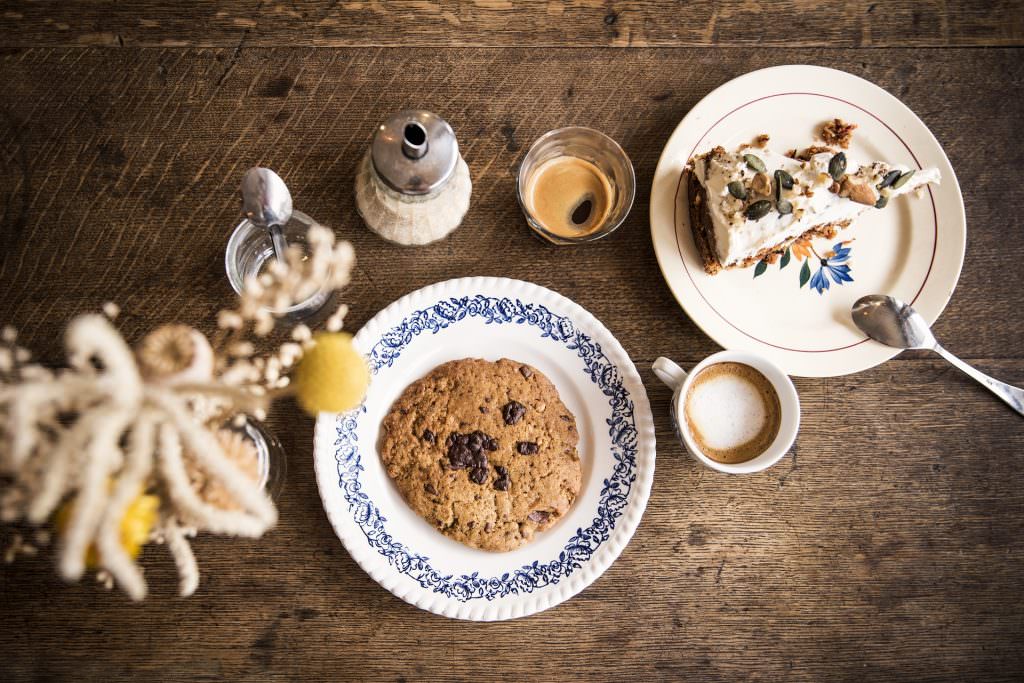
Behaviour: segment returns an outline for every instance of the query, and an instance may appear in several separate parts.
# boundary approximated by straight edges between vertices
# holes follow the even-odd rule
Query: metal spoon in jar
[[[245,217],[256,226],[264,228],[269,232],[273,245],[275,256],[278,260],[284,261],[287,246],[282,229],[291,220],[293,208],[292,198],[288,189],[281,177],[268,168],[254,167],[246,172],[241,183],[242,211]]]
[[[999,381],[983,373],[964,362],[940,346],[923,318],[909,305],[893,297],[884,295],[871,295],[860,298],[852,307],[853,323],[871,338],[884,344],[901,349],[924,349],[933,350],[959,369],[985,386],[1020,414],[1024,415],[1024,390]]]

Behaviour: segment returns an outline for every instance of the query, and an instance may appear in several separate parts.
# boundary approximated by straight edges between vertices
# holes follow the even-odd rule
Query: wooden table
[[[803,426],[794,453],[769,472],[736,478],[704,471],[682,453],[669,428],[667,392],[648,370],[661,353],[691,363],[718,349],[677,307],[658,271],[648,231],[649,186],[661,147],[680,118],[709,90],[751,69],[799,61],[837,67],[870,79],[902,99],[925,121],[945,148],[962,184],[969,226],[968,249],[959,285],[935,332],[949,348],[985,371],[1024,385],[1024,145],[1024,5],[1018,0],[984,3],[962,0],[810,2],[452,2],[89,2],[9,0],[0,9],[0,321],[14,323],[48,361],[60,361],[60,333],[70,316],[117,300],[124,334],[134,341],[160,321],[182,320],[212,329],[213,315],[233,297],[223,273],[223,248],[239,212],[235,192],[243,170],[259,162],[283,173],[299,207],[353,242],[360,262],[349,295],[353,330],[394,299],[418,287],[463,274],[509,276],[552,287],[588,308],[619,337],[644,377],[655,412],[659,455],[654,489],[642,524],[622,556],[595,584],[567,603],[524,620],[491,624],[462,623],[420,612],[376,585],[342,550],[321,508],[310,463],[312,422],[290,404],[280,405],[269,422],[287,448],[289,469],[278,528],[259,542],[200,537],[201,590],[188,600],[175,597],[173,566],[160,547],[144,553],[152,596],[139,606],[90,582],[63,586],[47,553],[0,569],[0,679],[7,681],[220,680],[758,680],[1012,680],[1024,675],[1024,422],[972,381],[933,356],[911,353],[858,376],[796,380],[804,405]],[[406,250],[387,245],[364,229],[353,208],[353,170],[377,122],[406,106],[436,110],[454,124],[474,179],[473,205],[463,227],[438,245]],[[639,198],[625,226],[606,240],[578,249],[550,248],[529,236],[514,200],[514,169],[529,143],[542,132],[566,124],[592,125],[619,140],[636,163]]]

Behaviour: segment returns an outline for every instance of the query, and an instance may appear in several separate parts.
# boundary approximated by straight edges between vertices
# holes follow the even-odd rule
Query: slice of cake
[[[765,260],[773,262],[794,240],[818,236],[832,238],[864,212],[884,209],[890,200],[930,183],[940,182],[940,172],[934,168],[914,170],[906,166],[878,161],[861,162],[832,147],[812,147],[800,153],[779,154],[755,145],[748,145],[731,154],[720,146],[692,158],[686,168],[691,229],[706,271],[714,275],[723,268],[744,268]]]

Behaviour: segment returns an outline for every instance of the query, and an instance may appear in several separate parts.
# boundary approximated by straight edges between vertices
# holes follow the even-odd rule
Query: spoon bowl
[[[276,258],[283,261],[287,246],[281,229],[292,219],[293,207],[291,194],[281,177],[270,169],[255,166],[246,172],[241,183],[242,213],[252,223],[267,230],[271,236]]]
[[[925,320],[909,305],[891,296],[875,294],[857,299],[852,308],[852,317],[855,325],[872,339],[892,347],[904,349],[926,349],[935,351],[952,364],[985,386],[1020,414],[1024,416],[1024,390],[999,381],[981,372],[944,349],[936,340]]]
[[[855,302],[852,309],[853,320],[857,327],[871,338],[892,347],[908,349],[934,349],[936,341],[926,321],[913,307],[891,296],[875,294],[862,297]]]

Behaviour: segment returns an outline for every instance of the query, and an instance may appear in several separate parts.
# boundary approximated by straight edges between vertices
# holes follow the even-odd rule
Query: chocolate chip
[[[537,444],[533,442],[521,442],[516,442],[516,451],[522,455],[534,455],[540,450]]]
[[[493,438],[488,438],[484,445],[484,448],[489,451],[495,451],[498,449],[499,445],[497,440]]]
[[[498,476],[493,485],[493,489],[500,491],[506,491],[509,489],[510,481],[507,468],[502,466],[496,465],[495,470]]]
[[[448,454],[450,464],[453,469],[461,469],[471,466],[473,459],[473,455],[469,448],[464,445],[456,443],[449,449]]]
[[[450,449],[452,445],[456,442],[457,434],[453,433],[446,439],[445,446],[446,449]]]
[[[457,434],[457,442],[462,445],[469,445],[470,436],[467,434]]]
[[[438,493],[437,489],[433,485],[433,484],[429,482],[424,485],[424,490],[428,493],[433,495],[437,495]]]
[[[489,533],[493,528],[493,524],[491,522],[487,522],[485,525],[484,530]]]
[[[488,464],[488,460],[486,454],[482,451],[473,451],[472,456],[472,463],[474,467],[481,467],[486,468]]]
[[[480,406],[479,409],[480,412],[484,414],[486,414],[490,411],[489,410],[488,408],[484,406]]]
[[[485,465],[484,467],[474,467],[469,474],[469,478],[473,483],[482,484],[486,482],[488,477],[488,471]]]
[[[566,415],[562,415],[561,414],[560,419],[567,422],[571,420],[570,416]]]
[[[436,444],[436,440],[437,438],[434,432],[429,429],[425,429],[422,435],[422,439],[432,444]]]
[[[475,525],[475,521],[471,520],[467,523],[467,528],[469,529],[473,529]]]
[[[503,406],[502,411],[503,419],[507,425],[515,425],[522,419],[525,414],[526,410],[525,406],[518,402],[513,400]]]
[[[470,449],[474,451],[478,451],[482,448],[484,441],[484,436],[481,431],[477,431],[470,435],[468,444]]]
[[[534,373],[532,369],[526,366],[520,366],[519,370],[523,377],[527,379],[533,376]]]
[[[540,510],[531,512],[528,516],[528,519],[538,524],[542,524],[546,522],[550,517],[550,513],[546,511],[538,511]]]

